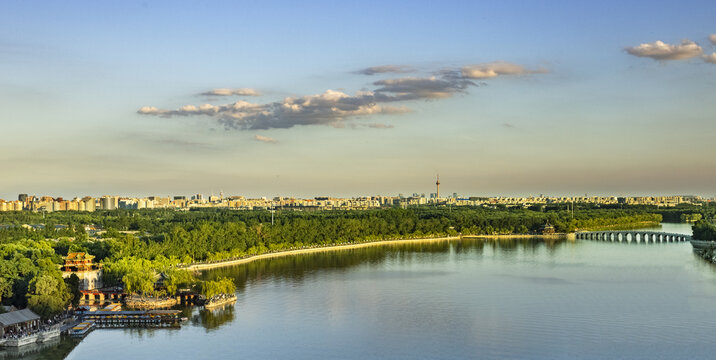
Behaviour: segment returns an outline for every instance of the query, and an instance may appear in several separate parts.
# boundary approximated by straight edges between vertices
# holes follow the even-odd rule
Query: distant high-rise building
[[[96,208],[95,199],[91,197],[83,197],[81,201],[81,205],[78,208],[82,211],[94,212]]]
[[[103,196],[100,200],[100,208],[104,210],[112,210],[116,209],[115,199],[113,197],[107,196]]]
[[[438,173],[436,183],[436,190],[437,188],[436,195],[437,199],[441,198],[440,197],[439,186],[440,186],[439,175]]]

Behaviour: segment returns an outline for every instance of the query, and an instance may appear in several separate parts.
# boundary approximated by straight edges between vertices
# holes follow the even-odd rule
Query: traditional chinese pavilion
[[[69,277],[73,274],[77,275],[80,280],[80,290],[90,290],[102,287],[101,286],[101,278],[102,274],[101,265],[92,261],[95,257],[89,254],[82,252],[74,252],[69,254],[64,258],[65,263],[62,267],[63,277]]]

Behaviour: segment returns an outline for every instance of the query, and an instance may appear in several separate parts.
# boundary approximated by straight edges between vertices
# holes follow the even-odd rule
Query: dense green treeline
[[[10,304],[20,308],[28,306],[40,315],[46,318],[63,310],[69,302],[76,304],[79,299],[77,288],[79,281],[76,275],[64,280],[57,264],[62,260],[52,246],[53,242],[44,240],[39,241],[26,239],[8,243],[0,244],[0,301],[4,304]]]
[[[568,211],[534,211],[522,209],[458,208],[454,209],[426,207],[413,209],[387,209],[383,210],[306,212],[283,211],[277,214],[273,226],[270,221],[270,213],[262,211],[248,212],[221,210],[208,210],[184,212],[163,210],[115,211],[88,213],[51,213],[53,223],[61,223],[67,227],[57,230],[48,225],[42,230],[35,231],[15,226],[0,230],[0,243],[21,239],[32,239],[40,241],[46,238],[59,239],[51,244],[59,256],[72,251],[86,251],[96,256],[99,261],[112,261],[132,257],[149,260],[162,259],[174,259],[182,263],[251,255],[271,250],[359,241],[413,237],[464,234],[503,234],[536,232],[548,221],[559,232],[660,221],[660,215],[637,210],[597,209],[578,211],[573,214]],[[90,239],[83,228],[91,223],[107,229],[100,239]],[[22,220],[35,220],[23,212],[17,216]],[[4,225],[8,223],[8,215],[3,215]]]
[[[60,212],[44,214],[25,212],[0,213],[0,302],[22,306],[28,305],[47,314],[59,311],[76,297],[67,281],[63,281],[59,268],[63,256],[70,252],[83,251],[93,255],[104,264],[104,285],[123,285],[127,291],[157,295],[154,284],[161,272],[167,292],[172,292],[191,283],[194,279],[184,272],[174,271],[178,264],[236,258],[273,251],[310,246],[321,246],[349,242],[464,234],[504,234],[537,232],[548,221],[558,233],[584,229],[652,223],[661,221],[661,215],[641,209],[579,209],[573,212],[563,208],[542,208],[535,210],[516,208],[420,207],[407,209],[382,209],[359,211],[319,211],[315,212],[277,211],[272,225],[269,211],[235,211],[219,209],[204,209],[195,211],[151,210],[123,210],[87,212]],[[89,235],[85,229],[88,224],[105,231],[97,237]],[[22,227],[23,224],[44,224],[34,228]]]
[[[702,220],[697,221],[693,227],[693,238],[697,240],[710,241],[716,241],[716,226],[712,223]]]

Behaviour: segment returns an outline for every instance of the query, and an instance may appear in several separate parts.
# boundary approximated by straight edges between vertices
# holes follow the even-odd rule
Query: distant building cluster
[[[705,201],[698,196],[609,197],[551,197],[547,196],[513,197],[462,197],[455,193],[447,197],[440,197],[439,193],[423,194],[414,193],[410,196],[377,196],[348,198],[318,197],[307,199],[290,197],[258,198],[247,198],[243,196],[234,196],[224,197],[223,193],[218,196],[213,195],[206,197],[202,194],[196,194],[189,197],[185,196],[161,197],[153,196],[142,198],[137,198],[106,195],[98,198],[86,197],[69,200],[47,196],[20,194],[17,200],[11,201],[0,200],[0,211],[86,211],[122,209],[141,209],[164,208],[183,210],[194,208],[225,208],[237,210],[284,209],[311,210],[354,210],[387,207],[406,207],[431,204],[438,204],[456,206],[488,206],[493,205],[524,206],[570,203],[644,205],[652,205],[664,207],[672,207],[682,203],[697,204]]]
[[[496,197],[487,199],[487,203],[492,204],[515,205],[550,204],[567,203],[575,203],[608,205],[613,204],[638,205],[651,205],[663,207],[672,207],[681,204],[698,204],[704,201],[700,196],[686,195],[677,195],[673,196],[658,196],[636,197],[602,197],[598,196],[588,197],[547,197],[543,196],[535,197]]]

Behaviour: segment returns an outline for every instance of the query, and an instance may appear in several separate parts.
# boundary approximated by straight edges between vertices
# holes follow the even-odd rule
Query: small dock
[[[97,328],[114,328],[137,327],[153,328],[180,327],[181,321],[180,310],[149,310],[147,311],[100,311],[88,312],[82,315],[83,321],[94,321]]]

